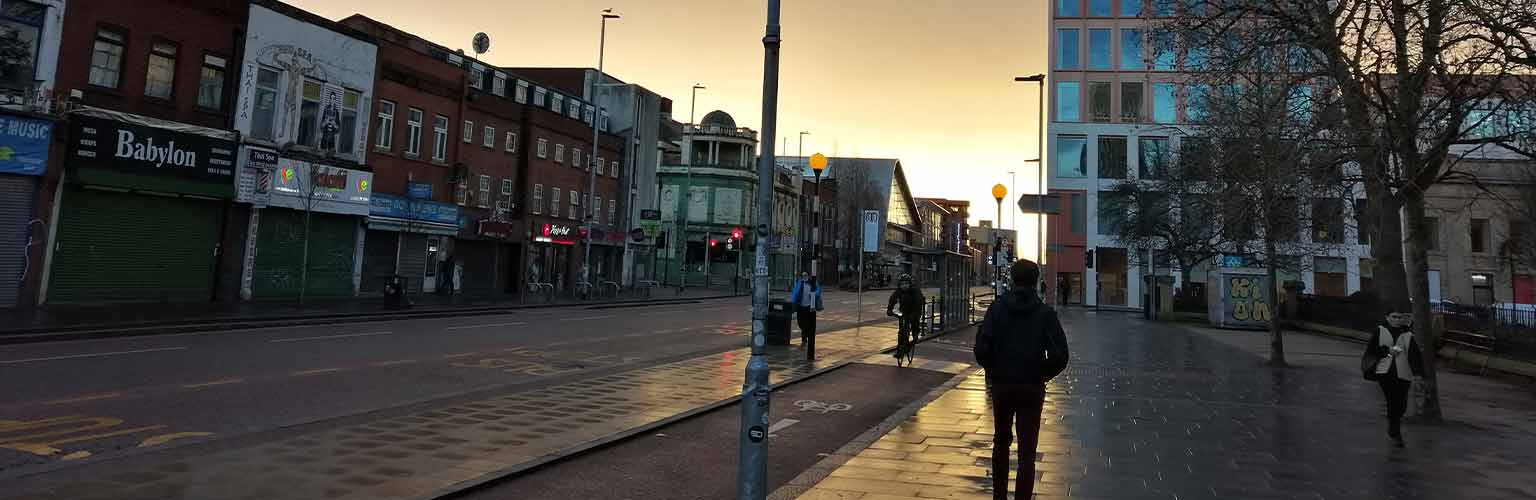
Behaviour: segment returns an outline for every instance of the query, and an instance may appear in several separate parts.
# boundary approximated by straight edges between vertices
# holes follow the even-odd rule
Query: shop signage
[[[539,236],[535,237],[535,242],[550,243],[564,245],[574,245],[576,242],[573,236],[578,232],[575,227],[556,224],[547,224],[543,224]]]
[[[640,209],[640,220],[649,220],[658,221],[662,218],[660,210],[650,209]]]
[[[275,151],[257,148],[246,147],[246,155],[242,156],[243,163],[239,165],[239,174],[236,181],[238,200],[250,203],[257,207],[264,207],[269,204],[271,196],[272,177],[277,165],[279,156]]]
[[[429,183],[417,182],[407,182],[407,198],[414,199],[419,199],[430,200],[432,197],[433,186]]]
[[[499,239],[511,239],[515,233],[514,223],[503,221],[496,221],[485,219],[478,222],[478,234],[483,237]]]
[[[272,157],[262,154],[249,154],[241,170],[242,181],[249,179],[250,187],[242,185],[237,192],[237,201],[256,204],[262,199],[262,189],[269,189],[267,204],[278,207],[319,212],[367,216],[371,214],[372,173],[314,163],[279,156],[269,174],[263,177],[264,163]]]
[[[0,115],[0,173],[6,173],[28,175],[42,175],[46,169],[53,128],[50,121],[12,116]]]
[[[213,182],[233,182],[236,146],[234,142],[200,135],[77,114],[71,120],[70,162],[75,166],[120,169],[140,174],[190,178]]]
[[[410,199],[395,195],[374,193],[370,197],[370,208],[369,215],[394,218],[416,220],[449,225],[456,225],[458,220],[458,207],[450,203],[416,199]]]

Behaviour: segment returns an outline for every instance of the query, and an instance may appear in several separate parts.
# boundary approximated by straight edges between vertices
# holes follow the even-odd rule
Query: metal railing
[[[530,296],[543,296],[546,302],[550,302],[554,300],[555,288],[552,283],[536,282],[528,282],[526,290],[521,299],[525,304]]]

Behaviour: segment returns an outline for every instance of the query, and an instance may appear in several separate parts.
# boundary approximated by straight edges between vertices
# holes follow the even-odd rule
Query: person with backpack
[[[910,366],[913,350],[913,339],[918,335],[920,328],[920,319],[925,299],[921,291],[914,287],[912,277],[908,274],[902,274],[898,280],[898,286],[888,300],[887,315],[898,317],[898,342],[896,350],[893,354],[899,367],[904,357]]]
[[[800,328],[802,339],[802,345],[806,353],[807,362],[814,360],[816,329],[816,316],[817,312],[824,310],[821,288],[817,279],[808,273],[802,272],[799,278],[792,287],[790,295],[795,306],[795,314]]]
[[[1035,473],[1034,461],[1039,435],[1046,383],[1065,370],[1069,357],[1066,339],[1056,311],[1042,302],[1035,283],[1040,279],[1040,267],[1032,261],[1018,259],[1010,268],[1011,289],[989,307],[978,331],[974,345],[975,359],[984,368],[993,408],[994,434],[992,461],[993,497],[998,500],[1007,500],[1008,478],[1010,473],[1009,450],[1017,428],[1019,469],[1016,486],[1016,499],[1031,499]]]

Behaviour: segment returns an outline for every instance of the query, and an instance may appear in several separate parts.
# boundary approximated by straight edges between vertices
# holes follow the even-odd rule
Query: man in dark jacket
[[[889,298],[887,310],[888,316],[897,316],[896,312],[899,311],[898,324],[899,324],[897,349],[894,353],[898,366],[905,357],[910,364],[913,337],[917,335],[920,328],[920,319],[925,299],[921,291],[914,286],[912,276],[903,273],[898,280],[898,287]]]
[[[1018,260],[1011,266],[1010,277],[1013,287],[990,306],[979,329],[974,346],[976,360],[985,370],[991,389],[995,430],[992,466],[994,499],[1006,500],[1009,472],[1009,450],[1016,426],[1019,439],[1019,468],[1016,487],[1016,499],[1031,499],[1035,468],[1034,464],[1046,383],[1064,370],[1068,359],[1067,343],[1056,312],[1044,304],[1036,291],[1036,283],[1040,276],[1040,266],[1028,260]]]

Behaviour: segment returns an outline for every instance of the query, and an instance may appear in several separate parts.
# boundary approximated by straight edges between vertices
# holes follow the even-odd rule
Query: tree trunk
[[[1377,298],[1384,304],[1399,304],[1408,302],[1408,285],[1404,267],[1403,248],[1398,242],[1403,241],[1402,220],[1400,216],[1402,202],[1391,195],[1382,181],[1366,175],[1365,183],[1370,213],[1366,216],[1375,223],[1371,235],[1371,256],[1375,262],[1373,270],[1373,284]]]
[[[1428,422],[1440,422],[1443,418],[1438,396],[1438,382],[1436,365],[1440,336],[1432,321],[1432,305],[1429,301],[1428,270],[1427,254],[1425,242],[1428,236],[1423,223],[1425,203],[1422,191],[1411,191],[1405,195],[1404,211],[1410,237],[1407,241],[1407,274],[1411,292],[1415,339],[1420,348],[1424,369],[1417,415],[1420,420]]]
[[[1271,338],[1271,348],[1269,364],[1278,367],[1288,367],[1285,356],[1281,323],[1279,316],[1277,294],[1277,252],[1276,243],[1272,239],[1266,238],[1265,244],[1266,248],[1266,264],[1269,287],[1264,291],[1268,296],[1268,303],[1272,308],[1268,319]]]
[[[307,277],[309,269],[308,265],[310,244],[310,232],[311,210],[306,210],[304,217],[304,228],[303,245],[301,263],[301,286],[299,291],[298,300],[299,305],[303,307],[306,296],[307,286]]]

